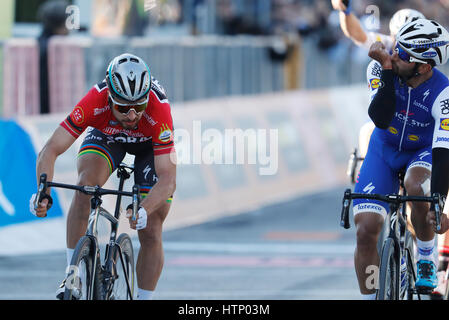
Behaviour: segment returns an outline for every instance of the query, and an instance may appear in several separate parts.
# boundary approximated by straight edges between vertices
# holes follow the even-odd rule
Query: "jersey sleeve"
[[[432,115],[435,120],[435,126],[434,130],[432,148],[444,148],[449,149],[449,87],[446,87],[439,95],[436,99],[432,107]]]
[[[156,124],[153,128],[153,147],[155,156],[160,155],[167,154],[175,152],[174,137],[174,130],[173,121],[171,113],[171,108],[169,103],[167,99],[160,96],[152,92],[150,98],[150,102],[155,105]]]
[[[106,89],[107,87],[105,83],[100,83],[102,84],[95,85],[81,101],[77,103],[76,107],[72,111],[67,117],[60,125],[70,133],[73,137],[78,138],[84,131],[88,127],[93,125],[94,119],[94,111],[98,106],[102,106],[107,102]]]
[[[369,90],[370,100],[372,100],[380,87],[382,86],[381,77],[382,72],[382,68],[379,62],[372,60],[368,66],[367,71],[367,78],[368,86]]]

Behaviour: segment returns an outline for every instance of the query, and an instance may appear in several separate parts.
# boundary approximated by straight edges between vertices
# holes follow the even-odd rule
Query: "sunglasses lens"
[[[147,105],[147,103],[143,103],[145,104],[141,104],[132,106],[125,106],[115,105],[116,110],[121,113],[126,115],[127,114],[129,113],[131,109],[134,109],[136,113],[138,113],[142,112],[146,109]]]
[[[147,107],[147,103],[143,103],[145,104],[142,104],[134,106],[134,110],[135,109],[137,113],[143,112],[146,108]]]
[[[400,59],[406,62],[410,62],[410,58],[409,54],[405,51],[398,45],[396,47],[396,52],[397,52]]]

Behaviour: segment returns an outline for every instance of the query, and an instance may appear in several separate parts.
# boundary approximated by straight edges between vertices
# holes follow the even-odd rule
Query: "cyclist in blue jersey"
[[[425,17],[421,12],[410,8],[404,8],[396,11],[389,21],[389,26],[390,34],[385,34],[374,31],[365,30],[361,21],[357,18],[352,9],[352,0],[330,0],[334,9],[339,11],[340,27],[346,37],[359,47],[366,49],[368,51],[371,46],[374,42],[379,41],[383,43],[387,51],[391,52],[395,43],[395,37],[400,28],[407,23]],[[360,129],[358,143],[358,154],[363,158],[366,154],[370,137],[375,126],[371,121],[367,121]],[[373,70],[369,70],[369,72],[379,72],[375,65]]]
[[[399,188],[398,173],[405,169],[405,187],[409,195],[424,195],[429,185],[432,193],[437,192],[446,197],[449,185],[449,79],[434,67],[446,63],[449,55],[449,32],[436,21],[419,19],[403,25],[396,37],[396,44],[391,55],[380,41],[375,43],[370,48],[369,55],[373,60],[368,69],[368,82],[372,95],[368,113],[376,126],[371,137],[369,147],[355,186],[355,192],[384,194],[397,193]],[[354,201],[354,219],[357,229],[357,243],[354,257],[357,276],[361,293],[364,299],[375,299],[375,288],[367,287],[367,280],[370,274],[366,271],[380,264],[376,246],[388,209],[388,204],[379,201],[360,199]],[[435,259],[433,251],[435,234],[431,226],[425,219],[432,208],[422,203],[412,203],[411,220],[417,236],[418,255],[416,288],[433,289],[437,284]]]

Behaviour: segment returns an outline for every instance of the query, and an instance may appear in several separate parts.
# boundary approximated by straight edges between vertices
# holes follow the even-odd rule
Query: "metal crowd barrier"
[[[5,117],[13,117],[19,115],[39,114],[40,106],[39,77],[39,49],[36,39],[26,39],[18,38],[6,41],[3,46],[3,78],[3,102],[2,115]]]
[[[246,37],[203,37],[197,38],[190,37],[181,39],[162,39],[154,40],[146,38],[133,38],[129,41],[123,40],[112,41],[103,40],[95,41],[95,46],[86,49],[86,55],[91,59],[85,59],[90,66],[86,83],[93,84],[104,76],[106,65],[113,57],[122,52],[131,52],[141,57],[148,62],[153,75],[159,80],[166,90],[171,101],[187,101],[213,97],[252,94],[283,90],[283,75],[282,64],[271,61],[268,54],[268,49],[270,45],[269,39],[258,39]]]
[[[215,97],[264,93],[284,90],[284,75],[283,64],[270,60],[269,51],[272,38],[236,37],[212,37],[195,37],[164,39],[134,38],[110,39],[101,39],[65,37],[54,38],[50,43],[49,53],[51,105],[50,110],[55,111],[70,110],[92,86],[104,78],[107,65],[112,58],[124,52],[133,53],[143,58],[149,65],[152,73],[166,90],[171,102],[188,101]]]
[[[247,95],[282,91],[289,87],[289,76],[296,73],[288,73],[287,65],[282,62],[271,60],[269,52],[275,38],[243,36],[232,37],[212,36],[155,39],[151,38],[128,38],[100,39],[70,36],[70,37],[53,37],[48,48],[49,66],[50,112],[63,112],[71,110],[92,86],[104,78],[107,65],[112,58],[124,52],[129,52],[139,55],[147,61],[153,74],[165,88],[170,101],[179,102],[226,96]],[[39,51],[36,39],[10,39],[0,43],[0,115],[4,117],[38,114],[40,109],[39,86]],[[304,38],[300,46],[299,63],[293,65],[299,69],[299,82],[304,89],[323,88],[366,82],[366,68],[369,61],[362,52],[355,56],[353,46],[344,42],[337,47],[327,51],[319,50],[314,38]],[[449,63],[440,68],[447,75],[449,75]]]

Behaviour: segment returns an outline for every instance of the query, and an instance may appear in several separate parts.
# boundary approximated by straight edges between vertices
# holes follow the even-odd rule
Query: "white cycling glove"
[[[33,194],[31,197],[29,204],[30,211],[33,215],[37,216],[36,210],[35,210],[34,206],[35,200],[37,196],[37,194]]]
[[[34,203],[36,200],[37,194],[33,194],[30,200],[29,207],[30,205],[30,211],[33,215],[37,216],[37,213],[34,207]],[[48,211],[50,209],[53,203],[52,197],[49,195],[45,194],[41,197],[41,201],[45,199],[49,200],[48,201],[47,208]]]
[[[142,207],[140,207],[137,214],[137,221],[136,230],[141,230],[146,228],[147,224],[147,214],[146,210]],[[130,214],[127,214],[127,218],[131,218],[132,214],[128,213]]]

